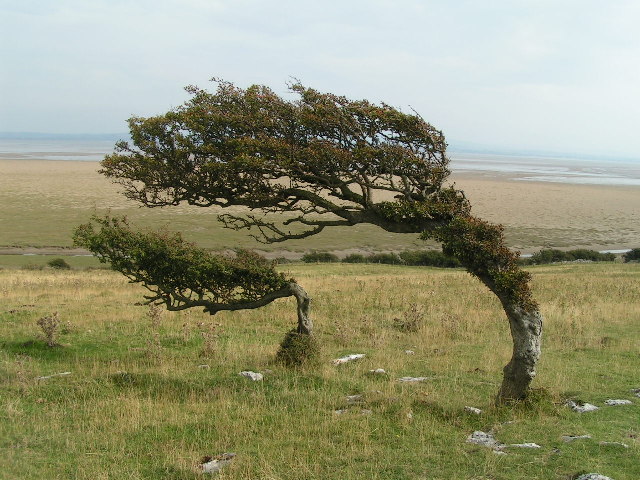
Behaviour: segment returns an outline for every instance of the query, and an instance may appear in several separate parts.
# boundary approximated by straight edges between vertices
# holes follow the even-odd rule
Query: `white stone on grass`
[[[621,442],[614,442],[602,441],[598,443],[601,446],[619,446],[624,448],[628,448],[630,447],[626,444]]]
[[[331,362],[335,365],[338,365],[346,363],[352,361],[360,359],[366,356],[364,355],[366,354],[351,354],[334,360]]]
[[[433,379],[435,377],[402,377],[397,380],[398,382],[407,383],[414,383],[421,382]]]
[[[263,374],[251,371],[243,371],[238,374],[240,375],[250,379],[253,381],[262,381],[263,379]]]
[[[628,405],[633,403],[629,400],[623,399],[609,399],[605,401],[606,406],[607,405],[609,406]]]
[[[201,462],[199,468],[200,472],[205,473],[213,474],[218,473],[219,470],[229,464],[237,454],[233,453],[224,453],[213,457],[204,457]]]
[[[474,414],[479,415],[482,413],[482,410],[478,408],[469,406],[465,406],[464,409],[466,411]]]
[[[384,369],[380,368],[377,369],[368,371],[370,372],[368,373],[375,374],[386,374],[386,371]]]
[[[535,443],[530,442],[530,443],[513,444],[509,444],[508,447],[525,448],[529,448],[536,449],[541,448],[541,446]]]
[[[46,376],[41,376],[36,378],[36,380],[46,380],[54,377],[65,376],[71,375],[72,372],[61,372],[63,373],[59,373]]]
[[[492,433],[489,433],[481,431],[475,431],[466,439],[467,443],[472,443],[494,449],[495,450],[499,450],[504,449],[505,445],[499,442],[494,438]]]
[[[588,403],[585,403],[579,404],[569,399],[566,403],[571,409],[577,412],[582,413],[598,410],[600,408],[596,406]]]
[[[584,474],[578,477],[576,480],[614,480],[610,477],[608,477],[600,474],[594,473],[590,473],[588,474]]]

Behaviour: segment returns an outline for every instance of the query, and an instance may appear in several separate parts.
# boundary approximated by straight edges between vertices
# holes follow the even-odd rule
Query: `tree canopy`
[[[215,255],[184,240],[180,234],[157,231],[137,231],[131,228],[126,219],[94,216],[92,222],[81,225],[74,231],[74,243],[91,251],[104,263],[109,262],[112,268],[124,274],[131,282],[141,284],[152,293],[146,297],[148,303],[164,303],[169,311],[177,311],[201,306],[205,312],[212,314],[223,311],[259,308],[279,298],[293,296],[298,300],[298,333],[311,333],[312,325],[308,315],[309,299],[306,293],[294,280],[275,270],[275,263],[264,258],[251,251],[239,250],[235,257]]]
[[[123,141],[117,144],[116,151],[102,162],[102,173],[123,185],[127,196],[149,207],[175,205],[184,202],[199,206],[243,206],[259,213],[287,213],[286,218],[279,224],[262,215],[222,215],[220,219],[232,228],[254,228],[255,237],[268,243],[312,235],[330,226],[371,223],[393,232],[421,232],[457,214],[468,213],[469,205],[461,191],[442,186],[449,173],[444,135],[417,115],[404,113],[386,104],[379,105],[315,91],[296,83],[289,88],[299,97],[294,101],[286,101],[264,86],[253,86],[245,90],[221,81],[215,94],[190,86],[191,100],[166,114],[148,118],[132,117],[129,122],[133,145]]]

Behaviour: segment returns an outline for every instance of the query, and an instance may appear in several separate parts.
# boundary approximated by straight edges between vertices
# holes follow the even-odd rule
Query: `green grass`
[[[494,297],[463,271],[378,265],[286,265],[313,298],[313,316],[322,350],[319,365],[289,370],[273,362],[279,342],[295,323],[295,302],[282,300],[262,309],[207,316],[200,312],[165,313],[154,325],[145,306],[137,306],[144,291],[115,272],[0,269],[0,478],[194,479],[193,467],[202,456],[234,451],[239,457],[219,475],[219,479],[558,479],[593,470],[619,480],[640,478],[639,401],[629,390],[640,387],[637,374],[640,343],[640,266],[624,264],[546,266],[533,268],[536,293],[546,318],[542,360],[534,387],[541,389],[532,404],[496,409],[492,405],[511,346],[507,323]],[[472,431],[493,429],[503,443],[537,442],[542,449],[511,449],[505,457],[464,441]],[[47,347],[36,324],[37,318],[58,311],[62,321],[59,347]],[[403,332],[394,327],[394,318],[402,318],[414,302],[423,314],[418,332]],[[601,405],[597,412],[577,414],[561,405],[566,397]],[[349,353],[366,353],[365,359],[337,367],[330,360]],[[237,374],[248,369],[267,373],[263,382],[253,383]],[[427,382],[410,386],[395,381],[406,375],[435,377]],[[615,407],[602,406],[607,398],[630,398],[634,405]],[[589,433],[593,439],[564,443],[560,436]],[[345,396],[362,393],[365,402],[351,406]],[[465,404],[484,409],[480,417],[464,411]],[[600,441],[624,442],[629,448],[599,445]],[[36,377],[69,371],[71,375],[40,380]],[[368,371],[383,367],[389,375],[371,376]]]

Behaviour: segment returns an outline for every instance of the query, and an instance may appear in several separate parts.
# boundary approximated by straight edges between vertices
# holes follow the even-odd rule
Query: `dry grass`
[[[511,352],[507,325],[496,301],[479,283],[461,271],[373,265],[293,265],[288,268],[313,297],[313,314],[322,350],[319,365],[291,371],[273,362],[281,338],[295,323],[295,304],[286,299],[259,310],[206,316],[197,311],[149,316],[148,307],[135,306],[144,291],[110,271],[78,272],[0,270],[0,364],[1,468],[3,478],[135,478],[197,479],[191,468],[200,457],[233,450],[239,457],[218,477],[222,479],[303,479],[566,478],[583,470],[598,471],[617,479],[640,478],[638,417],[640,400],[628,407],[611,407],[580,416],[548,401],[506,410],[492,408],[502,369]],[[546,316],[544,354],[536,383],[558,404],[565,395],[601,405],[606,398],[634,398],[628,389],[637,387],[637,362],[640,345],[640,266],[605,264],[534,268],[536,292]],[[502,457],[463,441],[473,430],[493,428],[504,443],[536,442],[544,447],[539,450],[521,450]],[[64,346],[50,348],[39,338],[37,319],[57,311],[66,330],[57,340]],[[416,331],[398,331],[393,319],[413,316],[411,304],[418,304],[424,313]],[[347,353],[367,353],[365,359],[335,368],[330,360]],[[253,383],[236,374],[243,370],[270,371],[262,383]],[[560,435],[592,433],[593,441],[563,444]],[[397,377],[428,376],[433,380],[415,385],[398,384]],[[215,330],[214,346],[203,356],[206,339],[198,332]],[[629,448],[598,446],[600,440],[625,442]],[[463,412],[466,404],[486,410],[480,417]],[[363,404],[349,405],[346,395],[363,394]],[[66,371],[73,374],[39,381],[35,377]],[[388,375],[369,375],[374,368],[384,368]]]

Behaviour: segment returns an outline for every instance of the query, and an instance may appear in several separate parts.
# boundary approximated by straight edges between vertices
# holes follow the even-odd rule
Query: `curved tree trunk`
[[[455,217],[447,224],[427,234],[442,242],[444,252],[457,258],[470,274],[474,275],[498,297],[507,316],[509,322],[513,345],[512,358],[503,370],[504,374],[502,384],[496,400],[496,405],[526,399],[531,383],[536,374],[536,368],[541,352],[541,343],[543,318],[533,297],[530,284],[531,274],[522,270],[518,264],[519,253],[511,252],[505,244],[502,226],[493,224],[470,215]]]
[[[309,314],[310,310],[310,303],[311,299],[305,290],[298,284],[293,282],[289,284],[291,295],[295,297],[297,302],[297,312],[298,320],[297,333],[311,335],[313,330],[313,324]]]
[[[538,310],[528,311],[516,306],[503,302],[503,306],[508,318],[513,344],[512,358],[503,370],[503,381],[496,400],[497,405],[519,400],[526,398],[531,382],[536,374],[536,368],[541,352],[541,345],[543,317]]]

